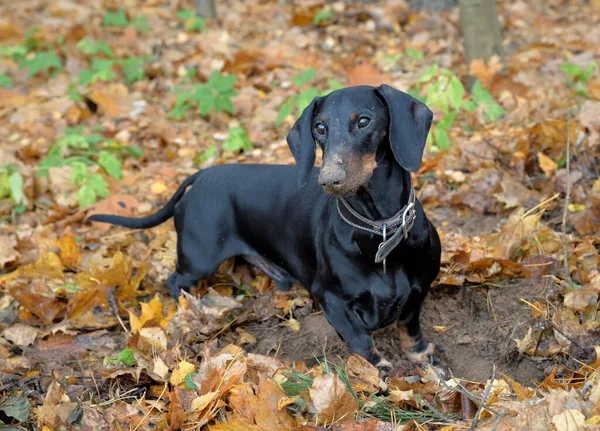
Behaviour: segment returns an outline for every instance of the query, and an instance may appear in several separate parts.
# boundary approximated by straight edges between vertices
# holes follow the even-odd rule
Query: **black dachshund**
[[[93,215],[88,220],[135,228],[151,228],[173,217],[178,237],[176,270],[167,280],[169,292],[175,297],[215,273],[220,264],[231,257],[240,256],[265,271],[282,290],[289,290],[294,283],[304,285],[318,301],[327,319],[351,349],[381,369],[388,369],[392,365],[378,354],[371,337],[372,331],[394,323],[398,325],[401,345],[410,361],[425,362],[435,359],[435,346],[422,336],[419,319],[422,305],[431,284],[439,273],[441,248],[437,232],[415,197],[410,173],[418,170],[432,119],[432,112],[420,101],[387,85],[378,87],[360,86],[337,90],[324,97],[318,97],[306,108],[286,137],[298,166],[233,164],[215,166],[196,173],[185,180],[166,205],[153,215],[141,218],[131,218],[108,215]],[[323,149],[322,169],[315,168],[316,143]]]

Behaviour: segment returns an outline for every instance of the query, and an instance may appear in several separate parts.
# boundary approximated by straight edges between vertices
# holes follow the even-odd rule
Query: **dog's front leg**
[[[381,356],[375,347],[370,333],[358,315],[348,305],[346,300],[331,292],[326,292],[318,297],[320,304],[325,316],[340,337],[347,345],[350,351],[359,355],[374,365],[382,372],[389,372],[392,368],[392,364]]]
[[[440,360],[436,353],[438,349],[434,343],[429,342],[422,332],[420,322],[420,316],[421,306],[415,308],[403,319],[397,322],[397,326],[399,333],[401,347],[405,353],[408,360],[414,363],[431,363],[435,365],[439,364]]]

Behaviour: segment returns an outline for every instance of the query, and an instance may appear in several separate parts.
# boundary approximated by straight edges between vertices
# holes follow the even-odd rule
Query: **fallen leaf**
[[[79,268],[82,258],[81,252],[78,248],[75,239],[71,233],[69,227],[57,241],[57,245],[59,249],[60,255],[62,261],[65,266],[72,269]]]
[[[320,375],[315,378],[309,391],[310,397],[318,414],[317,418],[319,423],[325,425],[338,421],[348,421],[353,419],[358,407],[357,403],[345,384],[342,381],[336,373],[329,373],[324,375]]]
[[[585,417],[581,411],[574,409],[566,409],[563,413],[556,415],[552,417],[552,423],[555,427],[557,431],[575,431],[582,430],[585,425]]]
[[[195,371],[195,366],[187,361],[183,361],[178,364],[177,368],[173,371],[171,375],[170,382],[173,386],[177,386],[184,382],[186,376],[191,373]]]
[[[537,155],[541,170],[547,175],[545,176],[551,176],[556,170],[558,166],[558,164],[548,157],[541,152],[538,152]]]
[[[346,70],[348,78],[348,86],[353,86],[366,85],[377,86],[391,82],[390,76],[372,65],[366,58],[358,57],[354,61]]]
[[[34,343],[38,333],[36,329],[28,325],[20,323],[15,323],[4,330],[3,334],[5,339],[21,347],[26,347]]]

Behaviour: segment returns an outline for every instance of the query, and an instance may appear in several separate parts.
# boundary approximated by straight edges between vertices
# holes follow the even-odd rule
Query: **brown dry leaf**
[[[103,286],[111,288],[117,288],[116,295],[120,304],[126,307],[136,305],[136,292],[146,272],[147,264],[145,263],[141,265],[136,269],[132,259],[127,256],[118,250],[113,256],[112,262],[110,268],[105,268],[92,264],[89,272],[81,272],[76,275],[79,286],[92,288],[99,286]]]
[[[556,170],[558,166],[558,164],[548,157],[541,152],[538,152],[537,155],[539,164],[541,169],[544,173],[547,176],[551,176]]]
[[[70,328],[89,329],[98,329],[111,327],[118,323],[112,312],[109,305],[109,298],[107,288],[99,286],[97,287],[89,287],[79,292],[69,303],[67,314],[69,326]]]
[[[336,373],[329,373],[328,374],[315,376],[312,387],[309,390],[310,397],[318,414],[318,420],[319,424],[327,425],[337,421],[349,421],[353,419],[358,407],[357,403],[345,384],[342,381]]]
[[[509,383],[518,399],[521,400],[530,399],[533,395],[533,391],[530,389],[523,386],[509,376],[505,374],[501,373],[502,377]]]
[[[413,425],[409,423],[403,425],[380,421],[372,418],[365,418],[349,423],[341,423],[335,424],[331,427],[331,431],[411,431],[415,429]]]
[[[57,245],[59,250],[61,259],[64,265],[69,268],[74,269],[79,268],[82,258],[81,252],[78,248],[74,237],[71,233],[70,228],[68,228],[57,241]]]
[[[0,271],[6,267],[11,267],[17,263],[19,258],[19,253],[15,249],[17,243],[15,238],[4,232],[0,232]]]
[[[348,359],[346,363],[346,369],[353,388],[357,392],[364,391],[377,392],[383,384],[379,376],[379,372],[377,368],[363,358],[353,353]]]
[[[599,100],[600,100],[600,79],[596,79],[592,80],[587,83],[587,87],[588,93],[592,99]]]
[[[552,416],[552,423],[557,431],[578,431],[583,429],[585,425],[585,417],[581,411],[574,409],[568,409],[560,414]]]
[[[495,55],[488,60],[487,64],[481,59],[477,59],[472,61],[469,66],[469,73],[481,81],[482,86],[488,88],[494,76],[497,72],[501,71],[503,67],[499,56]]]
[[[133,116],[136,112],[136,108],[126,86],[120,83],[114,83],[104,86],[97,85],[90,93],[88,97],[97,105],[100,111],[110,118],[129,117]]]
[[[30,285],[20,285],[12,286],[9,289],[11,296],[25,309],[36,316],[46,325],[51,325],[56,318],[65,310],[65,303],[53,297],[43,295],[32,292]]]
[[[587,144],[589,148],[593,148],[600,143],[600,101],[592,101],[588,100],[583,104],[579,113],[578,118],[582,126],[586,128],[590,135]],[[575,142],[573,139],[571,142]]]
[[[34,343],[38,333],[37,329],[25,324],[20,323],[16,323],[3,330],[3,335],[6,340],[11,342],[21,347],[26,347]]]
[[[89,208],[87,215],[87,218],[95,214],[108,214],[129,217],[136,217],[135,209],[139,207],[140,205],[139,201],[133,196],[129,195],[119,195],[112,195],[98,202]],[[92,222],[94,229],[102,230],[102,231],[110,229],[112,225],[105,223],[100,223]]]
[[[386,73],[373,66],[366,58],[358,57],[351,66],[347,67],[346,71],[348,78],[348,86],[353,86],[366,85],[377,86],[391,82],[390,76]]]
[[[286,431],[300,425],[298,421],[285,409],[279,410],[280,400],[287,398],[282,389],[270,380],[261,377],[254,392],[249,384],[240,385],[232,389],[229,400],[229,404],[233,411],[227,423],[218,423],[208,429],[222,431],[228,430],[277,431]]]

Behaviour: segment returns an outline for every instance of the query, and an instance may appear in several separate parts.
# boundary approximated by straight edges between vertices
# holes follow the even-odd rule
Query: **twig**
[[[438,374],[436,370],[432,368],[434,372],[443,386],[445,386],[448,390],[460,393],[468,399],[476,403],[481,403],[482,401],[480,398],[470,392],[455,378],[451,371],[450,373],[454,381],[457,383],[458,387],[452,387],[446,383],[446,381]],[[496,415],[500,415],[500,413],[494,409],[489,407],[485,407],[489,412]]]
[[[148,410],[142,419],[133,430],[133,431],[137,431],[137,430],[146,419],[147,419],[151,412],[157,405],[162,398],[168,387],[168,383],[165,383],[164,387],[161,393],[150,409]]]
[[[124,324],[119,314],[119,312],[116,298],[115,291],[114,289],[109,289],[108,294],[108,298],[109,306],[113,314],[116,318],[120,324],[122,328],[129,337],[131,337],[131,333]]]
[[[471,431],[475,431],[479,417],[485,407],[487,409],[485,402],[490,392],[496,377],[496,368],[494,363],[493,370],[491,378],[484,392],[481,403],[476,413],[471,426]]]
[[[570,167],[570,107],[567,111],[567,135],[566,158],[566,192],[562,222],[562,230],[564,270],[566,280],[572,285],[572,282],[569,271],[566,232],[566,225],[568,213],[568,207],[570,199],[571,188]]]

